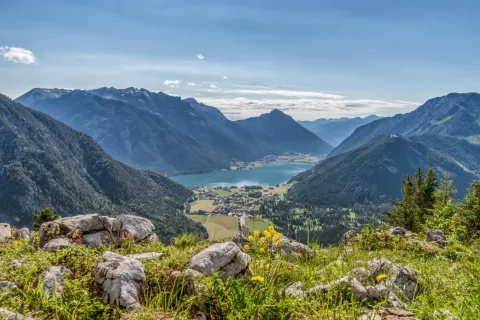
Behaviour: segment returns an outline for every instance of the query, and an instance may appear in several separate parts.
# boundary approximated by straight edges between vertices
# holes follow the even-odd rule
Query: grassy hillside
[[[208,233],[209,240],[214,240],[218,241],[227,239],[231,239],[233,236],[239,232],[238,222],[238,218],[236,217],[220,215],[204,216],[206,215],[189,215],[189,218],[196,222],[200,222],[204,226]]]
[[[37,248],[38,235],[34,233],[32,241],[12,240],[0,246],[0,280],[15,281],[20,290],[8,291],[0,295],[0,305],[4,308],[43,319],[192,319],[197,311],[203,311],[209,319],[357,319],[367,310],[378,310],[384,303],[360,302],[346,291],[340,295],[318,293],[303,299],[290,298],[282,293],[286,287],[298,281],[302,282],[305,288],[328,283],[348,274],[353,268],[364,266],[373,259],[386,258],[396,264],[413,268],[418,272],[418,292],[414,300],[406,304],[407,309],[415,313],[417,319],[447,319],[436,315],[442,310],[447,310],[460,319],[477,319],[480,312],[480,248],[478,243],[466,247],[451,237],[445,249],[423,250],[409,245],[409,240],[388,235],[386,231],[381,231],[381,236],[373,237],[367,232],[347,247],[343,245],[325,248],[315,247],[312,258],[301,257],[290,258],[262,253],[258,248],[246,250],[254,260],[250,267],[264,280],[247,282],[231,280],[224,283],[214,277],[204,278],[202,293],[186,296],[178,295],[178,290],[172,289],[170,274],[175,270],[184,270],[188,265],[191,257],[210,244],[206,241],[183,244],[182,248],[164,246],[159,243],[146,245],[126,245],[118,249],[107,249],[122,254],[157,251],[165,253],[161,260],[144,261],[147,279],[143,292],[145,305],[140,311],[130,312],[102,304],[94,278],[96,266],[106,248],[90,249],[80,246],[50,254]],[[43,297],[38,276],[44,269],[53,265],[66,266],[71,272],[66,281],[66,287],[61,300]]]

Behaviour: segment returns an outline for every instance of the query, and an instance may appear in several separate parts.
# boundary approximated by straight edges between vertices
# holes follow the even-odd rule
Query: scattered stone
[[[42,289],[44,297],[49,297],[54,295],[58,298],[60,298],[64,289],[65,284],[64,280],[64,276],[70,274],[70,271],[66,268],[62,266],[52,266],[42,272],[40,276],[40,280],[43,284]]]
[[[9,224],[5,223],[0,223],[0,242],[2,242],[11,237],[11,228]]]
[[[246,245],[251,245],[251,243],[248,239],[248,238],[243,235],[244,234],[238,233],[233,236],[232,241],[233,242],[238,246],[242,248]]]
[[[81,243],[91,247],[97,247],[101,245],[110,246],[120,246],[125,238],[134,243],[152,241],[158,241],[158,238],[154,232],[154,225],[147,219],[142,217],[130,215],[120,215],[114,218],[97,214],[89,214],[62,218],[49,222],[43,223],[40,228],[40,242],[42,245],[55,238],[67,238],[73,243]]]
[[[412,269],[407,267],[403,267],[392,264],[389,260],[382,258],[382,259],[370,261],[368,264],[368,277],[371,282],[376,281],[376,277],[381,274],[386,274],[385,284],[388,289],[396,294],[400,294],[408,300],[412,300],[415,296],[418,287],[416,272]]]
[[[247,254],[241,251],[237,245],[233,242],[228,242],[222,243],[215,244],[205,249],[193,257],[192,257],[189,269],[197,272],[191,273],[197,276],[201,275],[210,276],[214,270],[219,272],[219,276],[222,280],[226,280],[228,278],[234,278],[243,273],[248,267],[248,265],[251,261],[251,257]]]
[[[18,313],[10,311],[6,309],[2,308],[0,308],[0,317],[1,319],[10,320],[33,320],[33,318],[29,317],[27,317]]]
[[[346,232],[345,232],[343,236],[343,242],[346,244],[350,243],[353,239],[354,238],[360,234],[359,231],[355,230],[350,230]]]
[[[22,228],[17,230],[16,230],[14,235],[16,239],[21,239],[29,241],[30,239],[30,232],[28,228]]]
[[[127,255],[127,257],[139,260],[153,260],[160,259],[162,256],[163,258],[163,253],[151,252],[147,253],[142,253]]]
[[[16,290],[18,288],[15,284],[15,283],[8,281],[0,281],[0,293],[7,290]]]
[[[207,319],[206,315],[202,312],[198,311],[200,312],[197,312],[193,319],[194,320],[207,320]]]
[[[435,310],[433,314],[433,315],[435,319],[450,320],[455,320],[459,318],[455,316],[449,311],[450,310],[443,308],[438,309],[440,310]]]
[[[405,232],[404,237],[410,238],[414,238],[417,237],[417,234],[410,231],[406,231],[406,234]]]
[[[406,229],[405,229],[401,227],[394,227],[396,228],[392,228],[389,230],[389,234],[393,235],[404,236],[405,236],[406,232],[407,232]]]
[[[435,229],[431,229],[427,231],[426,237],[426,241],[429,242],[433,242],[437,244],[441,247],[445,247],[446,243],[446,238],[443,231],[441,230]]]
[[[141,287],[146,278],[143,264],[137,260],[129,257],[123,256],[110,252],[104,252],[101,262],[97,266],[97,271],[95,277],[96,282],[103,286],[103,303],[121,306],[129,310],[141,308]]]
[[[11,266],[15,269],[17,269],[23,266],[23,263],[19,260],[13,260],[10,262],[10,266]]]
[[[281,249],[284,254],[296,256],[309,256],[313,254],[313,251],[306,245],[296,241],[293,241],[286,237],[283,237],[280,239],[281,243]]]
[[[43,250],[47,251],[48,252],[56,252],[63,249],[72,247],[74,245],[73,244],[69,239],[65,238],[57,238],[49,241],[43,246]]]
[[[303,298],[306,294],[307,293],[302,290],[303,284],[302,282],[296,282],[286,288],[284,289],[286,296],[290,297],[294,297]]]
[[[439,245],[435,242],[429,242],[418,240],[412,240],[408,245],[413,248],[424,252],[430,255],[435,255],[441,252],[441,249]]]
[[[382,320],[414,320],[415,314],[406,310],[395,308],[384,308],[386,309],[381,309],[379,313],[381,317]]]

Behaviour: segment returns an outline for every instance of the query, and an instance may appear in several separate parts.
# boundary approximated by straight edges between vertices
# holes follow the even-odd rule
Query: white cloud
[[[194,82],[189,82],[188,81],[187,86],[192,87],[196,86],[197,84]]]
[[[178,88],[180,85],[180,80],[165,80],[164,83],[165,86],[172,88]]]
[[[36,58],[33,53],[32,51],[22,48],[15,47],[1,46],[0,49],[0,55],[2,55],[4,59],[4,60],[9,61],[14,63],[27,64],[34,64],[36,60]]]
[[[229,92],[234,93],[252,95],[270,95],[290,97],[307,98],[313,98],[334,99],[344,99],[345,97],[340,95],[328,93],[304,91],[287,90],[269,89],[259,90],[245,89],[241,89],[237,90],[233,90]]]
[[[204,55],[200,54],[197,54],[196,57],[201,60],[205,59],[204,58]]]
[[[220,98],[198,97],[198,100],[204,103],[218,108],[229,118],[233,120],[256,116],[267,113],[276,108],[290,115],[298,120],[312,120],[323,117],[328,118],[365,116],[373,114],[381,116],[389,116],[396,113],[404,113],[412,110],[416,107],[410,104],[370,99],[314,99],[310,98],[296,99],[253,99],[244,97],[230,98]]]
[[[209,88],[211,89],[215,89],[214,90],[219,88],[214,84],[212,84],[214,83],[210,84]]]
[[[228,80],[228,77],[227,76],[223,76],[222,79],[224,80]]]

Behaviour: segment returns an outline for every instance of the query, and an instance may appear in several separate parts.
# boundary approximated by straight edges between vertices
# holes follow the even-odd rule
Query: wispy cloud
[[[227,76],[223,76],[222,79],[224,80],[228,80],[228,77]]]
[[[9,61],[14,63],[25,64],[33,64],[36,62],[36,58],[32,51],[23,48],[15,47],[1,46],[0,49],[0,55],[2,55],[4,59],[4,60]]]
[[[212,84],[209,85],[210,90],[211,89],[215,89],[213,90],[218,89],[217,85],[212,83]]]
[[[203,55],[199,53],[199,54],[196,55],[197,58],[201,60],[204,60],[204,55]]]
[[[165,80],[164,83],[165,86],[172,88],[178,88],[180,85],[180,80]]]
[[[340,95],[327,93],[306,91],[287,90],[269,89],[240,89],[236,90],[229,91],[232,93],[254,95],[266,95],[264,96],[270,95],[290,97],[299,97],[312,98],[335,99],[344,99],[345,97]]]
[[[188,81],[187,86],[192,87],[194,87],[198,85],[194,82],[189,82]]]

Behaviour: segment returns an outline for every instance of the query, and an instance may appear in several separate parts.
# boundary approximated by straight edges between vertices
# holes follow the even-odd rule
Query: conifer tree
[[[398,226],[402,227],[414,232],[418,232],[421,228],[421,224],[419,219],[417,207],[416,200],[415,184],[410,175],[405,179],[403,181],[403,199],[396,201],[391,201],[394,206],[392,212],[387,212],[388,220],[391,225]]]

